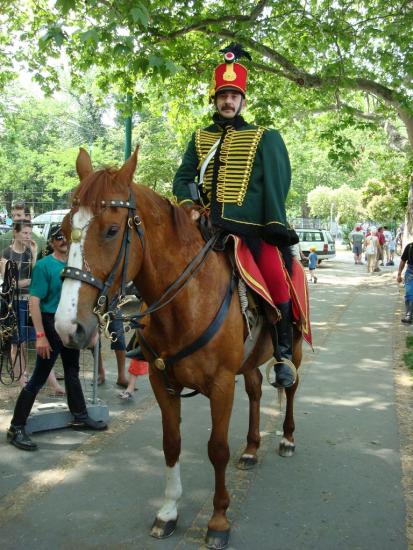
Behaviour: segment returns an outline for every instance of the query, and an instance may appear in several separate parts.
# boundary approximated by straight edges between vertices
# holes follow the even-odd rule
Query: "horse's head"
[[[67,266],[63,273],[64,279],[61,297],[55,318],[55,327],[65,346],[83,348],[93,345],[97,336],[97,317],[94,312],[97,305],[104,311],[122,284],[133,279],[135,275],[132,271],[137,269],[137,260],[142,257],[142,242],[139,243],[140,221],[136,211],[136,186],[131,184],[137,161],[137,149],[120,170],[108,168],[94,172],[89,155],[85,150],[81,149],[76,162],[80,183],[74,192],[72,208],[63,223],[63,229],[70,243]]]

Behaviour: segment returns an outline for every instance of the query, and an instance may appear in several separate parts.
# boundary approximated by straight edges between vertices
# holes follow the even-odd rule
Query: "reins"
[[[128,318],[123,316],[122,320],[128,320],[130,319],[136,321],[145,317],[161,309],[170,303],[187,285],[198,272],[202,266],[209,254],[213,249],[220,235],[217,233],[209,239],[198,253],[185,268],[175,281],[169,285],[160,297],[142,312],[134,314]],[[173,292],[173,293],[169,298],[168,295]]]
[[[168,371],[177,362],[191,355],[206,345],[213,337],[222,325],[224,321],[230,305],[234,289],[236,285],[237,278],[233,271],[231,279],[220,307],[214,319],[207,328],[197,339],[180,351],[166,358],[161,358],[159,355],[147,341],[144,337],[140,329],[138,329],[141,342],[148,352],[152,354],[154,364],[157,369],[161,371],[167,391],[171,395],[177,395],[168,375]],[[186,394],[180,394],[179,396],[184,398],[191,397],[199,393],[198,389]]]

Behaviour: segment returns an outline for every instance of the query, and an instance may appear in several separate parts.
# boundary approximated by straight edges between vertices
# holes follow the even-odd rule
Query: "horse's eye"
[[[106,233],[106,238],[111,238],[115,236],[118,232],[119,230],[119,226],[117,225],[114,225],[110,226]]]

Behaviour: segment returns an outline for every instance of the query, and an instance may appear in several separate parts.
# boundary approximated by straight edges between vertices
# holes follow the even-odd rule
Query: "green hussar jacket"
[[[291,244],[286,225],[285,203],[291,180],[291,172],[288,154],[284,143],[278,131],[255,126],[246,123],[240,116],[234,125],[228,124],[223,127],[214,124],[193,134],[173,182],[173,191],[179,204],[192,203],[193,199],[189,185],[198,179],[201,166],[214,144],[219,140],[218,147],[214,157],[209,163],[200,190],[202,203],[210,209],[212,224],[237,234],[257,236],[279,246]]]

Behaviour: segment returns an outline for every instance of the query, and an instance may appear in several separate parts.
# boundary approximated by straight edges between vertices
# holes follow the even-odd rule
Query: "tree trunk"
[[[310,216],[310,209],[306,202],[302,202],[301,205],[301,217],[305,218],[309,218]]]

